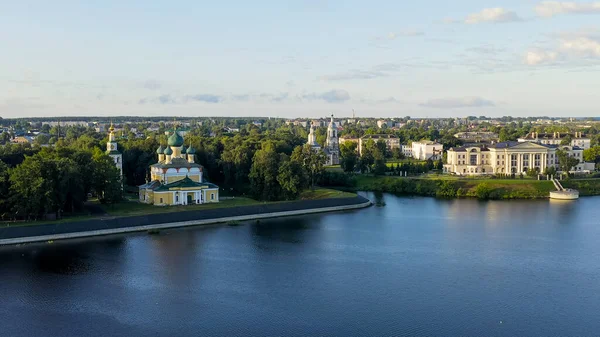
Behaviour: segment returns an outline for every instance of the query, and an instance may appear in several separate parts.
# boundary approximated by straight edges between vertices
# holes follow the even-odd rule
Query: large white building
[[[441,158],[443,151],[443,145],[436,142],[431,141],[427,140],[421,140],[423,141],[412,142],[412,154],[413,158],[420,160],[426,160],[430,159],[435,160]]]
[[[362,155],[362,151],[363,145],[369,140],[373,140],[375,143],[382,139],[386,144],[388,150],[390,151],[394,149],[400,149],[401,147],[399,138],[397,136],[390,134],[376,134],[374,135],[366,135],[360,138],[348,137],[343,137],[339,138],[340,144],[347,142],[353,142],[357,144],[357,148],[360,156]]]
[[[549,145],[561,145],[563,139],[567,138],[567,136],[571,138],[570,145],[571,146],[579,147],[583,149],[589,149],[591,146],[591,139],[585,136],[583,133],[579,132],[571,133],[573,134],[565,133],[555,132],[551,134],[549,133],[542,133],[532,132],[526,136],[517,140],[520,142],[532,142]]]
[[[541,174],[549,167],[554,167],[558,170],[558,158],[555,152],[559,149],[566,151],[569,155],[580,160],[579,164],[572,168],[570,172],[586,172],[594,169],[594,163],[583,163],[583,149],[579,147],[542,144],[531,142],[516,142],[512,141],[498,143],[485,147],[466,147],[452,148],[447,151],[447,162],[443,167],[444,172],[460,175],[518,174],[527,172],[528,169],[537,169]]]

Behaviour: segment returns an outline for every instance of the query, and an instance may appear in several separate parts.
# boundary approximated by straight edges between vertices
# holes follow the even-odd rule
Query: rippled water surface
[[[155,235],[141,234],[5,248],[0,248],[0,332],[4,336],[307,336],[599,336],[600,329],[600,198],[583,198],[575,202],[530,201],[492,202],[369,195],[370,199],[383,198],[385,206],[350,212],[303,216],[227,226],[174,230]]]

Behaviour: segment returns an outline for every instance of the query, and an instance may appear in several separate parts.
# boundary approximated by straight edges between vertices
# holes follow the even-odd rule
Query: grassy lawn
[[[143,204],[136,201],[126,201],[112,205],[101,205],[110,216],[130,216],[163,213],[188,211],[195,210],[201,210],[232,207],[243,206],[258,204],[262,204],[265,203],[248,198],[242,197],[234,197],[236,198],[222,200],[217,203],[209,203],[197,205],[188,205],[184,206],[180,205],[176,206],[156,206],[147,204]]]
[[[292,201],[277,201],[269,202],[259,201],[245,197],[236,197],[232,198],[224,199],[217,203],[210,203],[198,205],[176,206],[157,206],[139,203],[136,199],[126,199],[118,204],[110,205],[102,205],[96,200],[92,200],[89,204],[102,208],[106,213],[106,215],[83,213],[72,215],[65,215],[65,217],[59,220],[24,221],[12,222],[0,222],[0,227],[27,226],[32,225],[53,224],[57,224],[94,219],[110,217],[121,217],[143,215],[176,212],[182,212],[196,210],[203,210],[244,206],[263,204],[268,204],[286,202],[294,202]],[[301,193],[299,200],[316,200],[332,198],[347,198],[356,196],[356,193],[345,192],[337,190],[322,188],[316,188],[313,190],[306,190]]]
[[[337,190],[322,188],[316,188],[313,190],[307,190],[302,192],[300,196],[300,200],[314,200],[318,199],[339,198],[345,198],[354,197],[357,195],[354,193],[346,192]]]

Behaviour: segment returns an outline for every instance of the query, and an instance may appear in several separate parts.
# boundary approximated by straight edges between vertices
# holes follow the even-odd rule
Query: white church
[[[324,149],[316,142],[315,128],[314,124],[311,124],[309,133],[308,138],[308,144],[310,144],[314,151],[322,151],[325,153],[327,160],[325,164],[326,166],[337,165],[340,163],[339,146],[339,140],[337,124],[334,122],[333,115],[331,115],[331,119],[327,129],[327,136]]]

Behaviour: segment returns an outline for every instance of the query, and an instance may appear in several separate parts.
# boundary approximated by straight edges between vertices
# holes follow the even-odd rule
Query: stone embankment
[[[151,231],[172,228],[251,220],[318,213],[348,210],[364,208],[372,205],[371,201],[361,196],[349,198],[337,198],[318,200],[309,200],[237,207],[188,211],[176,213],[164,213],[139,216],[97,219],[75,222],[39,225],[7,227],[0,228],[0,245],[7,245],[96,236],[145,231]]]

